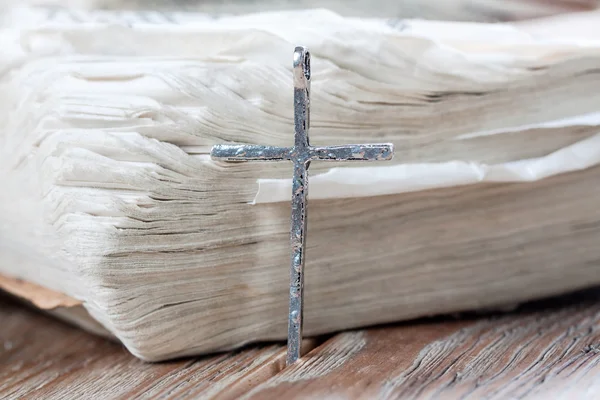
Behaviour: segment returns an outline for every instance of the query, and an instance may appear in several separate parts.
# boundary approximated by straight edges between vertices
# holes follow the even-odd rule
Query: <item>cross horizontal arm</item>
[[[284,147],[265,146],[257,145],[214,145],[211,151],[211,158],[215,160],[232,162],[255,161],[273,161],[290,160],[290,148]]]
[[[332,161],[373,161],[392,160],[394,151],[393,144],[368,144],[364,145],[345,145],[335,146],[313,147],[310,148],[311,160]]]

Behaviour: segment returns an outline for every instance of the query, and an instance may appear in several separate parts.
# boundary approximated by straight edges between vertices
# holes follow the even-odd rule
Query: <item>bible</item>
[[[592,28],[600,18],[595,12],[508,24],[471,23],[346,17],[325,10],[285,11],[218,17],[192,13],[158,13],[138,19],[135,13],[49,11],[19,8],[4,18],[2,28],[0,139],[0,286],[90,330],[120,340],[135,356],[152,361],[230,349],[257,341],[284,340],[287,330],[289,239],[290,166],[285,163],[225,164],[210,159],[210,148],[216,144],[262,144],[285,147],[294,143],[290,50],[301,43],[312,51],[311,135],[314,146],[387,141],[395,145],[395,160],[381,165],[315,163],[311,168],[309,226],[306,268],[305,334],[310,336],[371,325],[462,311],[501,307],[599,284],[599,213],[595,201],[600,173],[600,35]]]

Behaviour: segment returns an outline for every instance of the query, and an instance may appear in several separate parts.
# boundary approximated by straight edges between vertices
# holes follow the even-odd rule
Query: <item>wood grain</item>
[[[595,398],[600,388],[599,374],[600,348],[600,292],[586,293],[584,300],[579,296],[557,309],[542,302],[518,313],[471,320],[450,320],[386,327],[337,335],[310,353],[299,363],[254,388],[243,398],[317,398],[321,399],[360,398],[370,399],[421,398],[479,399],[484,398],[502,399],[529,398]]]
[[[414,398],[418,399],[597,398],[600,387],[600,288],[553,300],[534,303],[514,312],[489,316],[471,315],[455,318],[425,320],[337,334],[316,348],[314,339],[306,342],[314,349],[293,366],[284,370],[285,348],[279,344],[257,346],[232,353],[158,364],[145,363],[133,357],[122,346],[73,328],[0,296],[0,398],[88,399],[177,398],[262,399],[266,398],[373,399]]]
[[[158,364],[145,363],[135,358],[121,345],[86,333],[0,296],[0,399],[42,398],[47,399],[114,399],[145,398],[159,399],[170,398],[208,398],[217,396],[224,399],[237,398],[257,384],[279,372],[285,366],[285,348],[280,344],[259,346],[236,352],[198,359],[190,359]],[[306,349],[314,346],[314,341],[306,340]]]

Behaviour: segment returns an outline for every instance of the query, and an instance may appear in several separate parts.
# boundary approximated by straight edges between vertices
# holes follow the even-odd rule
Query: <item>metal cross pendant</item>
[[[251,161],[274,161],[287,160],[292,161],[294,168],[292,191],[291,246],[290,293],[288,330],[287,365],[294,363],[300,356],[302,336],[303,316],[303,293],[307,215],[308,169],[312,160],[334,161],[369,161],[390,160],[393,156],[393,144],[351,145],[316,147],[310,146],[308,136],[310,117],[310,83],[311,79],[310,54],[305,47],[296,47],[293,60],[294,104],[295,142],[293,147],[278,147],[255,145],[215,145],[211,151],[211,159],[230,162]]]

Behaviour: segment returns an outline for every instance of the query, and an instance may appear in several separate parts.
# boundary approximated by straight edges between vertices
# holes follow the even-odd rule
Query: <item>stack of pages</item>
[[[311,142],[316,145],[392,142],[396,149],[394,161],[374,164],[312,163],[311,168],[305,294],[306,335],[460,311],[502,306],[600,284],[600,167],[600,32],[600,14],[583,14],[514,25],[350,18],[324,10],[276,12],[218,18],[192,13],[149,14],[18,9],[5,14],[0,35],[0,274],[30,282],[74,299],[107,331],[143,360],[158,360],[237,347],[249,342],[284,339],[287,332],[291,166],[288,162],[227,164],[210,161],[210,146],[223,142],[288,146],[293,143],[292,53],[296,45],[308,46],[312,53]],[[90,326],[79,313],[68,318]]]

